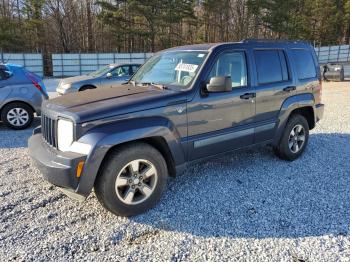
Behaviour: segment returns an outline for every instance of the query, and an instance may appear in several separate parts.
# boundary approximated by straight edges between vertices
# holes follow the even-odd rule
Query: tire
[[[34,112],[32,108],[27,104],[22,102],[14,102],[9,104],[8,104],[2,109],[1,114],[1,120],[10,128],[17,130],[21,130],[27,128],[32,122],[34,118]]]
[[[88,86],[84,86],[79,89],[79,92],[91,89],[95,89],[97,87],[90,85],[86,85]]]
[[[301,156],[306,148],[308,143],[309,135],[309,126],[307,120],[302,115],[296,114],[290,117],[286,125],[279,143],[278,146],[274,147],[274,151],[276,155],[280,158],[284,160],[293,161]],[[293,136],[292,129],[295,135]]]
[[[136,143],[124,146],[110,153],[106,158],[100,168],[98,176],[95,182],[95,192],[99,201],[106,209],[119,216],[133,216],[145,212],[154,206],[160,199],[166,187],[168,174],[166,162],[160,152],[151,146],[145,143]],[[141,193],[143,189],[147,194]],[[149,172],[144,171],[149,170]]]

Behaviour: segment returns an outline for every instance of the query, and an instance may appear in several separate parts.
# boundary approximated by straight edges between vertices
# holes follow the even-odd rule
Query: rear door
[[[256,87],[255,85],[256,93],[256,99],[255,134],[254,143],[258,143],[272,139],[274,135],[274,130],[279,114],[281,106],[285,99],[295,94],[296,94],[296,85],[293,80],[292,73],[288,57],[287,49],[277,48],[275,49],[254,49],[253,54],[255,65]]]

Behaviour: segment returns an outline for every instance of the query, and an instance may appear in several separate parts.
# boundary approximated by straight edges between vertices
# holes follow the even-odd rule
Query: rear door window
[[[265,84],[281,82],[289,80],[289,75],[288,66],[285,55],[284,51],[280,50],[255,50],[254,54],[256,65],[258,80],[258,84]]]
[[[282,75],[283,81],[286,81],[290,79],[289,77],[289,73],[288,66],[286,58],[284,51],[280,50],[279,49],[279,54],[281,65],[282,71]]]
[[[317,76],[315,64],[313,58],[313,57],[310,51],[306,49],[293,49],[292,52],[294,60],[296,67],[297,75],[298,73],[298,77],[301,81],[303,79],[314,78]]]

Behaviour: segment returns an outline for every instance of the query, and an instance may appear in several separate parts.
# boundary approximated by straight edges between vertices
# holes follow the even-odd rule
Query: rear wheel
[[[1,113],[1,120],[9,127],[13,129],[19,130],[27,128],[32,122],[34,118],[34,113],[32,108],[28,105],[24,103],[20,102],[14,102],[9,104],[4,107]]]
[[[274,147],[274,151],[277,156],[282,159],[292,161],[296,159],[301,156],[305,149],[308,143],[309,135],[309,128],[307,120],[301,115],[292,115],[288,121],[278,146]]]
[[[98,199],[105,208],[117,215],[124,216],[133,216],[144,212],[153,207],[160,199],[165,189],[168,173],[166,163],[159,151],[147,144],[141,143],[137,143],[126,146],[110,154],[102,165],[97,179],[95,185],[95,191]]]

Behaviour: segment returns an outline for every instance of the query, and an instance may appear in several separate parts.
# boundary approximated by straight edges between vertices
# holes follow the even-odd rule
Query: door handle
[[[242,95],[239,97],[242,99],[248,100],[256,97],[256,93],[246,93]]]
[[[286,87],[282,90],[288,92],[295,91],[296,90],[296,86],[290,86]]]

